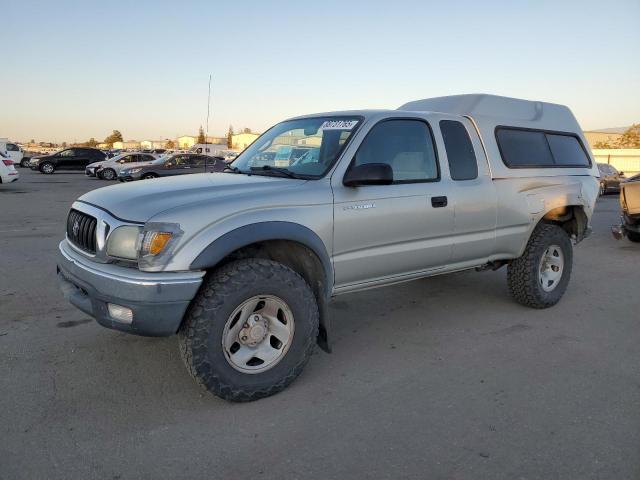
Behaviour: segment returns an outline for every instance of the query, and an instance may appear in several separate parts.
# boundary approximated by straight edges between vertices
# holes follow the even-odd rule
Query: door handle
[[[431,203],[433,208],[437,208],[446,207],[448,203],[447,197],[445,196],[434,196],[436,197],[431,197]]]

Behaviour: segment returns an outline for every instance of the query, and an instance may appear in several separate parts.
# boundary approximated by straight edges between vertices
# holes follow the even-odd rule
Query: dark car
[[[597,163],[600,174],[600,196],[610,192],[620,192],[620,182],[625,180],[624,172],[620,172],[610,164]]]
[[[186,174],[212,172],[222,172],[227,165],[223,158],[194,154],[177,154],[170,156],[161,158],[151,164],[122,169],[119,173],[118,178],[121,181],[128,181]]]
[[[105,160],[107,156],[101,151],[94,148],[76,147],[72,147],[53,154],[32,159],[30,163],[31,169],[40,171],[41,173],[50,174],[57,170],[79,170],[84,171],[86,166],[92,163]]]

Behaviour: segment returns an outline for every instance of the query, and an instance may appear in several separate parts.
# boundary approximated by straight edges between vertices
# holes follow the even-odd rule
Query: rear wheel
[[[640,233],[636,232],[632,232],[628,231],[627,234],[627,238],[632,242],[636,243],[640,243]]]
[[[269,260],[257,259],[246,259],[229,263],[213,273],[206,281],[190,307],[179,333],[180,352],[189,372],[200,385],[221,398],[231,401],[250,401],[272,395],[286,388],[301,372],[312,354],[318,332],[319,316],[316,300],[309,286],[301,276],[286,266]]]
[[[572,246],[568,234],[559,226],[551,224],[539,224],[534,230],[527,244],[524,254],[509,264],[507,277],[510,292],[516,301],[524,305],[534,308],[547,308],[556,304],[565,292],[570,278],[572,267]]]
[[[53,164],[49,162],[44,162],[44,163],[40,165],[40,169],[41,173],[48,174],[52,174],[55,170],[55,168]]]
[[[101,178],[105,180],[113,180],[116,178],[116,174],[114,170],[110,168],[109,168],[102,170],[99,174],[100,178]]]
[[[156,174],[152,173],[148,173],[143,175],[142,175],[141,179],[144,180],[148,180],[153,179],[158,177]]]

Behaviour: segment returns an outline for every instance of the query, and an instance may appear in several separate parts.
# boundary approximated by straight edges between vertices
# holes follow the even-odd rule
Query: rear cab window
[[[461,122],[452,120],[441,120],[439,123],[441,132],[445,146],[451,178],[455,181],[459,181],[472,180],[478,178],[478,167],[476,155],[469,135],[465,127]]]

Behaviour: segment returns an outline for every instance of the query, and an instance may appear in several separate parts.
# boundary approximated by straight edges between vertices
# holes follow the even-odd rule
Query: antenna
[[[208,149],[207,144],[208,146],[209,128],[210,108],[211,94],[211,90],[212,74],[210,74],[209,77],[208,90],[207,113],[206,121],[205,142],[205,151],[206,153]]]

